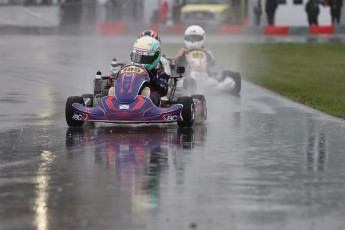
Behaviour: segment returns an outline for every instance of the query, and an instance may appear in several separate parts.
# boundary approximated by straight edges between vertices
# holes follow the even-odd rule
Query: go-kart
[[[210,91],[228,93],[236,95],[240,94],[241,88],[241,76],[239,72],[235,72],[230,70],[223,70],[220,74],[211,70],[207,68],[207,63],[206,52],[200,49],[196,49],[188,52],[185,65],[187,74],[185,74],[184,78],[179,82],[177,91],[188,92],[187,94],[192,94],[196,92],[202,92],[204,87],[208,92]],[[172,69],[176,62],[173,59],[169,59]]]
[[[156,106],[149,97],[140,95],[140,90],[149,85],[150,79],[149,75],[146,69],[139,65],[130,64],[123,67],[119,72],[117,76],[103,76],[98,72],[94,81],[94,94],[84,94],[80,96],[74,96],[68,97],[66,104],[65,113],[67,124],[71,127],[79,127],[83,125],[85,121],[92,122],[127,123],[176,123],[181,127],[191,127],[196,122],[201,121],[206,119],[206,103],[202,104],[194,98],[187,96],[178,97],[176,101],[173,100],[178,79],[182,78],[184,71],[184,67],[176,68],[177,76],[173,77],[173,85],[168,100],[164,101],[163,106]],[[114,87],[114,95],[108,95],[109,87]]]

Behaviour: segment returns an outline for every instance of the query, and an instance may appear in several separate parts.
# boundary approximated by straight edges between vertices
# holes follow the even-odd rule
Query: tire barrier
[[[243,32],[243,30],[241,26],[233,25],[220,25],[219,28],[218,32],[221,34],[242,34]]]
[[[330,25],[332,26],[314,26],[314,25],[310,27],[310,34],[334,34],[334,26]]]
[[[265,26],[264,29],[264,34],[267,35],[287,35],[289,34],[289,30],[288,26]]]
[[[271,26],[255,27],[235,25],[218,25],[220,26],[213,27],[211,33],[222,35],[231,35],[254,34],[263,34],[269,36],[276,36],[299,35],[315,35],[330,34],[328,35],[337,34],[345,34],[345,28],[341,27],[335,27],[332,25],[306,26],[297,27],[293,26],[285,26],[281,25]],[[98,25],[99,35],[103,36],[122,35],[128,35],[132,34],[132,32],[136,34],[135,30],[131,29],[131,25],[123,22],[110,22],[106,23],[102,23]],[[182,24],[170,25],[163,25],[154,23],[146,25],[146,28],[152,30],[156,31],[160,34],[165,35],[183,35],[186,27],[187,29],[187,25]],[[145,26],[140,27],[145,29]]]
[[[100,35],[102,36],[119,35],[127,35],[128,33],[128,25],[127,23],[119,22],[116,22],[112,23],[102,23],[98,25],[98,30]]]

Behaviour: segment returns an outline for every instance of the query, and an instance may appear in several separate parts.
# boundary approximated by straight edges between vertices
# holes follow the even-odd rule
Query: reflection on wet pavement
[[[194,128],[178,128],[154,126],[142,126],[129,128],[119,126],[121,127],[106,127],[86,129],[74,128],[68,128],[66,135],[66,140],[67,154],[75,154],[75,150],[79,151],[84,148],[90,148],[94,149],[95,163],[97,167],[103,167],[107,169],[109,173],[113,173],[117,181],[117,186],[121,187],[121,192],[132,194],[133,210],[138,211],[144,209],[154,209],[158,207],[161,179],[166,177],[166,174],[169,169],[169,157],[175,158],[175,168],[180,163],[176,160],[176,156],[180,154],[180,149],[192,149],[195,144]],[[204,139],[204,133],[199,133],[200,138]],[[183,171],[183,167],[179,166],[179,171]],[[165,178],[162,183],[165,183]]]
[[[326,138],[326,134],[324,133],[315,133],[315,125],[312,120],[309,124],[308,129],[308,138],[306,156],[306,167],[308,171],[325,171],[327,168],[327,157]]]

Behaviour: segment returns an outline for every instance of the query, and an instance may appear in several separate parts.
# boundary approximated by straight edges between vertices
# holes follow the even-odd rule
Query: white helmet
[[[199,49],[203,47],[204,46],[205,36],[205,32],[203,28],[197,25],[191,25],[193,26],[189,26],[185,31],[185,35],[184,39],[185,47],[189,49]]]

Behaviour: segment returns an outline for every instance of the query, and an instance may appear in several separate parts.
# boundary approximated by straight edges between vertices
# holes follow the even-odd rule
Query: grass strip
[[[345,44],[335,43],[315,43],[297,44],[293,43],[253,44],[246,44],[242,43],[236,44],[211,44],[209,47],[215,55],[218,69],[231,69],[241,72],[243,78],[249,81],[273,91],[292,100],[306,105],[336,117],[345,118]],[[170,51],[176,50],[174,56],[178,49],[176,46],[167,48]]]
[[[239,57],[241,60],[245,60],[246,64],[241,66],[242,75],[249,81],[274,91],[292,100],[306,105],[331,115],[341,118],[345,118],[345,44],[322,43],[302,44],[280,44],[268,44],[242,45],[242,50]]]

